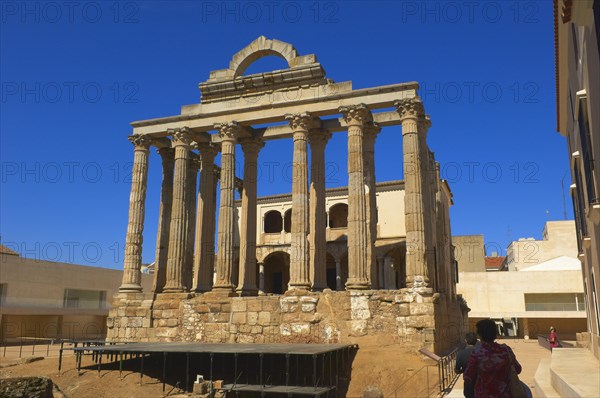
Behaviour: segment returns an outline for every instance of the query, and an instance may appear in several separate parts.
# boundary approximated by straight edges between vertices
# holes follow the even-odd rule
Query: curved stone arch
[[[260,263],[264,263],[267,258],[272,254],[278,252],[283,252],[289,255],[291,254],[291,247],[289,246],[284,247],[278,246],[261,246],[257,251],[257,262]]]
[[[276,209],[271,209],[266,212],[263,216],[262,232],[267,233],[280,233],[283,229],[283,220],[282,213]]]
[[[349,207],[347,203],[340,202],[332,205],[327,209],[329,215],[328,226],[330,228],[347,228],[348,224],[348,211]]]
[[[285,60],[290,68],[294,66],[295,61],[298,56],[296,49],[290,44],[275,39],[271,40],[261,36],[247,46],[235,54],[229,64],[229,68],[233,73],[233,77],[241,76],[252,63],[261,58],[269,55],[276,56]]]

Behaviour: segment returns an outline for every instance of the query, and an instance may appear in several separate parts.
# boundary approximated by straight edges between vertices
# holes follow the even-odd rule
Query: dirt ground
[[[58,358],[54,356],[30,363],[0,368],[0,378],[24,376],[49,376],[67,398],[91,397],[97,398],[132,397],[163,397],[163,386],[157,375],[149,376],[146,370],[140,386],[140,374],[136,361],[124,366],[123,379],[120,379],[118,365],[104,363],[100,374],[89,356],[84,356],[81,375],[77,375],[76,364],[72,352],[64,355],[61,374],[58,376]],[[346,397],[360,397],[367,386],[376,385],[383,391],[386,397],[408,397],[425,396],[428,380],[430,391],[434,390],[437,379],[437,371],[435,367],[425,367],[435,363],[417,353],[414,348],[408,349],[398,342],[372,338],[360,338],[359,349],[352,363],[352,370]],[[183,392],[174,387],[173,379],[165,387],[165,393],[174,396]],[[14,358],[0,358],[0,365],[4,366],[16,362]]]

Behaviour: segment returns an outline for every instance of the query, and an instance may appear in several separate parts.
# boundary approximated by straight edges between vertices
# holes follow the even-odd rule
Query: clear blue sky
[[[456,235],[484,233],[489,251],[505,249],[509,241],[524,236],[540,237],[544,221],[564,218],[561,180],[568,170],[566,140],[556,132],[552,2],[501,1],[493,2],[220,2],[5,2],[1,3],[1,173],[0,232],[3,243],[29,257],[115,268],[122,267],[130,186],[128,175],[134,151],[127,139],[131,121],[178,114],[181,105],[199,102],[198,83],[207,80],[209,71],[227,67],[232,55],[260,35],[292,43],[301,55],[315,53],[330,78],[338,82],[352,80],[355,89],[417,80],[421,85],[421,96],[433,123],[427,139],[453,192],[455,203],[451,211],[452,232]],[[291,161],[292,143],[288,140],[268,143],[261,153],[260,195],[288,192],[292,189],[285,166]],[[376,172],[378,181],[402,178],[401,139],[399,128],[385,128],[376,143]],[[153,152],[150,166],[143,262],[153,262],[161,173],[158,156]],[[337,132],[327,147],[328,186],[347,185],[346,138]],[[284,60],[266,58],[251,66],[249,73],[285,67]],[[570,198],[565,190],[568,218],[573,218]],[[565,176],[565,189],[570,185],[570,175]]]

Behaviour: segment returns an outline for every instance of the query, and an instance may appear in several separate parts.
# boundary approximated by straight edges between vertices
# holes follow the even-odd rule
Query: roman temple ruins
[[[109,341],[183,341],[245,343],[276,342],[348,342],[363,336],[387,335],[440,353],[458,344],[467,320],[467,304],[456,293],[456,263],[453,257],[449,217],[452,195],[448,184],[440,178],[439,167],[425,139],[431,122],[417,93],[416,81],[354,90],[351,82],[334,83],[314,55],[300,55],[292,45],[261,36],[233,56],[228,68],[212,71],[208,80],[200,84],[201,103],[183,106],[180,115],[134,122],[132,136],[134,161],[122,285],[113,300],[108,321]],[[156,148],[162,159],[162,183],[152,292],[143,292],[140,284],[145,210],[146,196],[150,150]],[[257,170],[261,149],[272,140],[293,139],[293,170],[291,194],[257,198]],[[375,139],[386,127],[401,125],[404,181],[375,182]],[[325,189],[325,149],[331,134],[347,134],[348,187]],[[271,54],[286,60],[287,69],[243,75],[249,65],[260,58]],[[235,148],[240,144],[244,157],[242,179],[236,177]],[[221,166],[215,165],[215,157],[221,152]]]

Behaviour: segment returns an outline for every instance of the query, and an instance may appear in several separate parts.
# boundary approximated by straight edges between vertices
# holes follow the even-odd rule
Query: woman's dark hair
[[[477,342],[477,338],[475,334],[476,333],[468,332],[465,336],[465,340],[468,345],[475,345]]]
[[[497,337],[497,329],[496,325],[494,321],[490,319],[485,319],[477,322],[476,325],[477,334],[481,337],[482,340],[489,343],[493,342]]]

